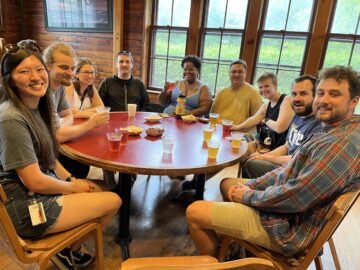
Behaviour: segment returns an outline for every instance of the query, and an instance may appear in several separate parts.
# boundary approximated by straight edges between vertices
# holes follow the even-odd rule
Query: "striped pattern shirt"
[[[252,190],[245,192],[243,198],[243,204],[253,207],[259,211],[261,222],[273,243],[286,255],[293,255],[303,250],[314,241],[326,223],[325,216],[335,200],[340,194],[360,188],[360,116],[353,116],[324,126],[321,132],[313,136],[310,140],[303,143],[293,155],[291,160],[283,166],[255,179],[251,179],[247,184]]]

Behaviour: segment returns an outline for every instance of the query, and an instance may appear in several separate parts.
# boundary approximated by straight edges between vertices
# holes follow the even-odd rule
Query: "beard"
[[[313,111],[312,104],[308,104],[304,106],[304,110],[301,112],[297,112],[296,108],[295,108],[294,104],[291,104],[291,106],[295,112],[298,116],[306,116],[312,113]]]
[[[70,77],[62,77],[60,83],[65,86],[70,86],[72,82],[72,78]]]

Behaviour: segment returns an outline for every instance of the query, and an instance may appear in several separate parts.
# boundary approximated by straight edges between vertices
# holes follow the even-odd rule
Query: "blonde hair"
[[[46,64],[50,64],[54,63],[54,54],[57,52],[71,57],[76,58],[76,56],[75,52],[72,47],[64,43],[60,42],[57,42],[50,45],[44,50],[43,54],[44,60]]]

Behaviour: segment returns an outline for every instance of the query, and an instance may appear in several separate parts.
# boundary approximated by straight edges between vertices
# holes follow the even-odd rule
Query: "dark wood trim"
[[[196,55],[200,55],[199,47],[200,39],[200,31],[203,12],[204,0],[192,0],[191,4],[190,17],[190,22],[187,42],[186,54],[189,55],[189,54]]]
[[[153,16],[152,15],[154,1],[145,1],[144,14],[143,39],[143,43],[144,45],[142,49],[142,55],[143,55],[141,63],[142,67],[141,72],[141,79],[149,86],[150,59],[151,51],[150,46],[152,38],[151,35],[151,28]]]
[[[321,64],[321,59],[324,54],[323,51],[325,46],[326,38],[331,17],[332,10],[335,0],[322,0],[317,2],[315,21],[313,30],[313,34],[311,37],[308,53],[305,57],[306,61],[304,72],[306,74],[317,75],[319,69]]]
[[[249,1],[248,12],[245,29],[245,33],[243,47],[241,55],[242,59],[246,61],[247,65],[247,72],[246,81],[251,81],[255,69],[253,67],[255,67],[257,54],[256,53],[256,45],[258,42],[258,33],[260,28],[261,22],[261,16],[263,12],[264,4],[264,0],[253,0]]]

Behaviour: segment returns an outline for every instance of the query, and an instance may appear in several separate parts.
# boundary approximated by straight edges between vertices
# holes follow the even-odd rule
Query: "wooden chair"
[[[0,220],[11,246],[14,252],[21,263],[28,264],[36,262],[39,264],[39,270],[46,269],[50,258],[63,249],[69,246],[79,239],[89,234],[93,236],[95,240],[97,270],[101,270],[104,269],[104,265],[102,237],[102,230],[100,224],[96,222],[89,222],[67,231],[47,236],[39,240],[33,241],[23,239],[18,236],[5,207],[5,202],[7,201],[7,197],[2,186],[0,184]],[[5,241],[5,239],[1,239],[1,241]]]
[[[219,263],[217,259],[213,257],[209,256],[181,256],[177,257],[171,257],[149,258],[133,258],[129,259],[122,263],[121,270],[163,270],[161,269],[172,270],[183,269],[190,270],[219,270],[223,269],[242,270],[270,270],[274,269],[273,264],[268,260],[263,259],[259,258],[250,258],[242,259],[234,261]]]
[[[286,257],[276,252],[268,250],[262,247],[243,240],[237,239],[227,236],[223,237],[218,260],[222,262],[232,241],[238,242],[240,246],[243,247],[255,256],[260,258],[264,258],[272,261],[276,269],[306,270],[313,260],[315,261],[315,265],[318,270],[323,269],[320,255],[323,245],[327,242],[329,242],[330,248],[336,269],[340,269],[339,261],[336,252],[334,243],[332,239],[333,234],[354,204],[359,196],[360,191],[345,193],[338,197],[335,202],[326,215],[327,223],[314,242],[309,247],[300,258],[290,257]]]

